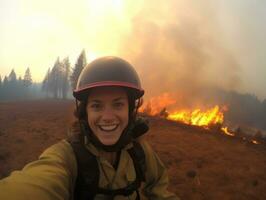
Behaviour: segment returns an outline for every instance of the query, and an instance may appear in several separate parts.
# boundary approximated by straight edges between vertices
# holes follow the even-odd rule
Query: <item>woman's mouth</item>
[[[116,130],[119,125],[120,124],[114,124],[110,125],[98,125],[99,129],[106,132],[110,132]]]

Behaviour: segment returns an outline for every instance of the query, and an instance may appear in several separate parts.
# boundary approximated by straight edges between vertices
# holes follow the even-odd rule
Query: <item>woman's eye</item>
[[[101,107],[101,105],[99,104],[92,104],[90,107],[94,109],[100,109]]]
[[[119,108],[124,106],[124,103],[120,102],[117,102],[113,105],[117,108]]]

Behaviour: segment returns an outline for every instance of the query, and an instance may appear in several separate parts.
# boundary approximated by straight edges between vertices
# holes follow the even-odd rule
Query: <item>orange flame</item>
[[[140,112],[144,112],[145,113],[153,116],[158,114],[164,109],[168,106],[170,106],[176,103],[176,100],[168,93],[163,93],[163,94],[157,97],[154,97],[150,99],[146,105],[141,107],[139,110]]]
[[[228,131],[228,127],[222,127],[221,130],[226,134],[230,136],[235,136],[235,134]]]
[[[259,144],[259,142],[255,140],[250,141],[254,144]]]
[[[224,117],[223,113],[217,104],[216,106],[204,112],[199,109],[195,109],[194,111],[177,111],[172,113],[168,115],[167,119],[173,120],[176,121],[180,121],[187,124],[201,126],[207,126],[213,124],[222,124]]]
[[[174,112],[170,112],[165,108],[175,106],[178,101],[169,93],[165,93],[159,96],[151,98],[145,105],[140,108],[140,112],[143,112],[149,115],[163,117],[169,120],[178,121],[190,125],[201,126],[208,129],[213,125],[219,124],[222,125],[224,120],[224,112],[226,112],[228,108],[225,106],[221,107],[217,105],[205,111],[198,108],[193,110],[185,109],[175,110]],[[229,136],[236,136],[236,133],[228,130],[228,127],[221,127],[220,130],[225,134]],[[255,140],[248,140],[251,142],[254,144],[259,144],[259,142]],[[242,137],[243,140],[247,140],[245,137]]]

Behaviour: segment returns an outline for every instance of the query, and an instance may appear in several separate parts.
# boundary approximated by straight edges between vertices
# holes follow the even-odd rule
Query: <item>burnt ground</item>
[[[183,199],[234,199],[239,200],[262,199],[266,199],[266,146],[261,144],[256,145],[252,143],[218,133],[218,132],[207,130],[201,128],[188,126],[158,118],[149,118],[150,122],[150,130],[146,136],[150,143],[157,152],[169,170],[170,183],[170,190],[175,192]],[[38,158],[42,151],[51,145],[66,137],[68,127],[71,121],[74,105],[74,101],[51,101],[36,101],[0,103],[0,178],[4,178],[14,170],[22,168],[25,164]]]

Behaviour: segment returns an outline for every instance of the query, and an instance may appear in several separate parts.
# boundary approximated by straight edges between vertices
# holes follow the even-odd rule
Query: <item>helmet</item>
[[[133,95],[134,99],[138,99],[144,95],[144,91],[141,87],[140,81],[138,76],[131,64],[124,60],[118,57],[108,56],[106,57],[102,57],[97,59],[93,61],[84,68],[81,73],[78,79],[76,88],[73,92],[73,96],[78,100],[82,100],[86,98],[90,89],[92,88],[104,86],[117,86],[127,88]]]

